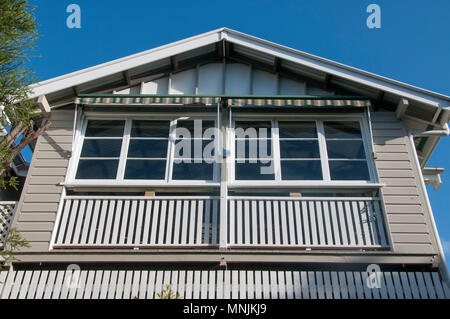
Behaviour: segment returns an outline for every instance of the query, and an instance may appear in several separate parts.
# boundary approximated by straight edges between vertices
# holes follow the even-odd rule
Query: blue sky
[[[124,1],[114,0],[47,0],[33,2],[37,5],[36,14],[41,38],[38,44],[37,52],[41,57],[30,62],[40,81],[145,50],[224,26],[268,40],[427,89],[450,95],[449,75],[450,65],[448,58],[450,50],[448,14],[450,10],[450,0],[417,1],[343,0],[337,1],[311,0],[279,1],[271,0],[249,1],[237,0],[221,1],[155,1],[133,0]],[[429,187],[429,193],[440,235],[448,256],[450,255],[450,213],[446,211],[448,196],[450,192],[450,137],[441,139],[428,165],[449,166],[443,177],[444,184],[436,193]],[[66,25],[66,7],[73,2],[81,7],[81,29],[69,29]],[[366,25],[366,7],[373,2],[381,7],[381,29],[369,29]]]

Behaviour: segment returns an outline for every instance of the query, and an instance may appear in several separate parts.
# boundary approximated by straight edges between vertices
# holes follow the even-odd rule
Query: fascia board
[[[426,104],[437,106],[445,107],[449,105],[450,97],[429,91],[386,78],[332,61],[328,60],[286,47],[260,39],[229,30],[226,37],[228,41],[258,51],[271,55],[296,63],[333,75],[371,87]]]
[[[203,46],[208,45],[220,41],[222,34],[221,29],[194,37],[179,41],[153,49],[98,65],[51,79],[34,84],[30,86],[33,91],[31,98],[68,88],[107,76],[116,73],[131,69],[136,67],[175,55]]]

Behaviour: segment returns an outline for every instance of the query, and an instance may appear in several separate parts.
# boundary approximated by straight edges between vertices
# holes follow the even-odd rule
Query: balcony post
[[[220,249],[226,249],[228,240],[227,235],[227,227],[228,223],[227,218],[227,201],[228,193],[227,176],[228,178],[227,163],[228,159],[227,152],[228,145],[227,141],[228,137],[227,130],[228,116],[230,116],[226,108],[223,107],[223,101],[220,101],[218,105],[217,116],[217,123],[220,123],[220,131],[219,146],[217,154],[220,161],[220,217],[219,240]]]

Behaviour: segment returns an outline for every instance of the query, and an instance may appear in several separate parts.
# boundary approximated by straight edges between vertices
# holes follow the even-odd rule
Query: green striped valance
[[[76,100],[76,104],[91,105],[137,105],[139,106],[157,104],[161,105],[168,104],[188,105],[203,104],[207,105],[219,103],[220,100],[226,102],[228,106],[275,106],[279,107],[288,106],[301,107],[305,106],[322,107],[327,106],[340,107],[344,106],[357,107],[363,107],[370,106],[370,100],[362,97],[334,96],[222,96],[224,95],[212,96],[172,95],[111,95],[80,95]]]
[[[370,100],[352,99],[341,99],[319,98],[280,98],[274,97],[272,98],[232,98],[228,99],[228,105],[235,106],[299,106],[297,107],[310,106],[320,107],[327,106],[346,106],[361,107],[370,106]]]
[[[111,95],[107,96],[83,96],[77,97],[76,102],[77,104],[90,105],[100,105],[104,104],[111,105],[138,105],[161,104],[178,104],[182,105],[197,104],[215,104],[220,101],[220,97],[210,96],[154,96],[144,95],[140,96],[124,95]]]

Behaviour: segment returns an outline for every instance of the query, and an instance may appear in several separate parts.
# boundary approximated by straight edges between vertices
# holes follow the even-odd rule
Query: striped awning
[[[370,100],[366,98],[345,96],[230,96],[222,95],[212,96],[190,95],[121,95],[110,94],[106,95],[81,95],[77,97],[75,103],[83,105],[132,105],[136,106],[155,105],[207,105],[216,104],[222,101],[227,105],[240,107],[245,106],[264,106],[287,107],[363,107],[370,106]]]

